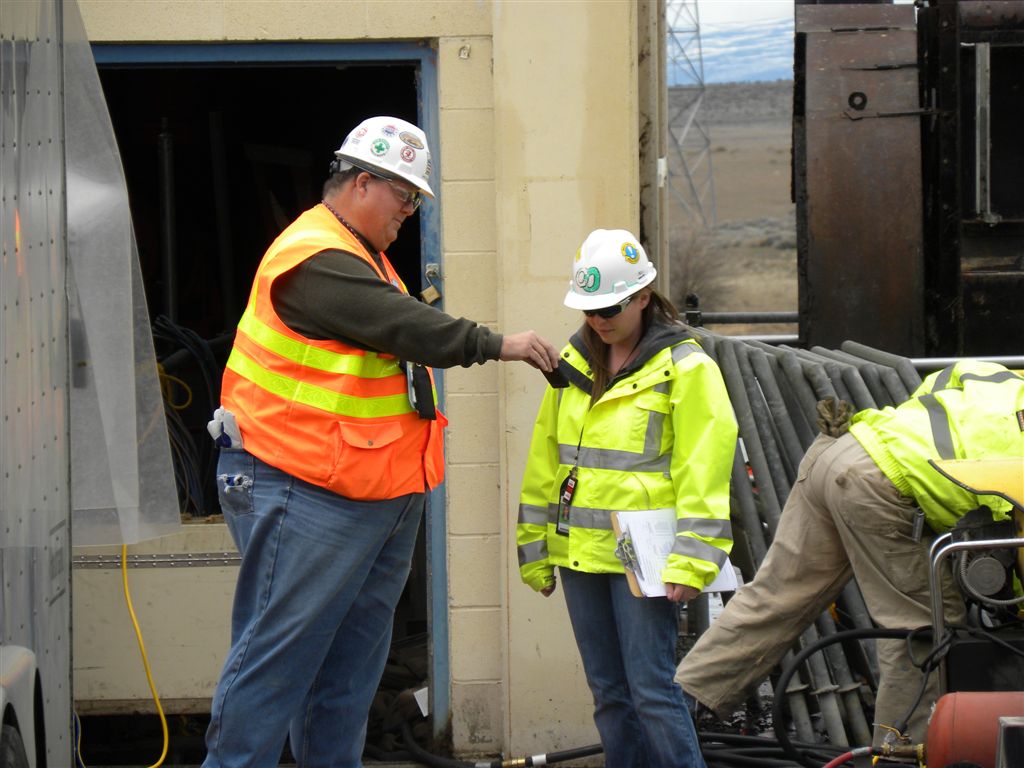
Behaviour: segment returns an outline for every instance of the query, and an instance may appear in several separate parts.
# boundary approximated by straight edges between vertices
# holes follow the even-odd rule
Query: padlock
[[[424,302],[430,305],[432,305],[441,299],[441,293],[435,286],[431,284],[421,291],[421,297]]]

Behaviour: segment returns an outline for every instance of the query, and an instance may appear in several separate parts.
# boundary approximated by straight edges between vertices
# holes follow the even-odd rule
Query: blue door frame
[[[93,44],[92,49],[97,65],[132,65],[142,67],[208,66],[306,63],[313,64],[365,63],[374,62],[415,66],[417,77],[418,123],[426,133],[432,150],[432,166],[440,173],[440,156],[437,63],[436,50],[427,43],[398,43],[222,43],[200,44]],[[433,732],[436,738],[444,735],[450,715],[450,674],[448,632],[445,493],[443,484],[430,493],[426,529],[427,570],[429,589],[428,611],[430,663],[430,696]],[[441,185],[438,177],[433,184],[436,199],[420,208],[421,272],[427,262],[442,263],[440,240]],[[444,405],[444,374],[439,370],[435,378],[440,403]]]

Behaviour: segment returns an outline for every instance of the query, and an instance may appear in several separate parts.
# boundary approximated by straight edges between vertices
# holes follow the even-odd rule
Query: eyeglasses
[[[609,319],[621,314],[624,309],[628,306],[633,299],[633,295],[618,303],[610,306],[594,310],[584,310],[585,316],[590,317],[597,316],[604,319]]]
[[[400,186],[393,181],[384,177],[378,176],[374,176],[375,179],[385,182],[391,187],[392,192],[401,203],[403,207],[407,205],[411,205],[414,211],[422,204],[422,194],[421,190],[417,190],[411,191]]]

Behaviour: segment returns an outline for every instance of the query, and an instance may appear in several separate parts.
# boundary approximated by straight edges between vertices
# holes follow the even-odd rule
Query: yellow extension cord
[[[140,627],[131,599],[128,582],[127,553],[127,545],[122,544],[121,553],[121,565],[123,589],[126,603],[138,643],[148,683],[161,723],[163,739],[163,747],[160,757],[150,768],[159,768],[166,758],[169,748],[169,733],[166,718],[154,682]],[[188,396],[184,404],[172,404],[173,409],[180,410],[188,407],[192,399],[191,391],[187,384],[179,378],[166,374],[160,365],[159,373],[164,397],[170,400],[171,384],[177,384],[183,388]],[[80,746],[81,732],[79,729],[78,742],[76,746],[76,754],[80,757]]]
[[[127,546],[123,544],[121,554],[121,565],[123,586],[126,603],[136,635],[144,666],[149,687],[161,721],[163,737],[163,749],[158,761],[148,768],[159,768],[166,758],[169,746],[169,736],[166,718],[156,690],[138,621],[133,607],[128,587]]]

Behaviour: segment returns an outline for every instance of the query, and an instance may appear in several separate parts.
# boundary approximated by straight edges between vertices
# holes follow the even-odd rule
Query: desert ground
[[[792,81],[708,85],[696,121],[709,139],[710,178],[714,196],[706,195],[702,205],[707,225],[687,210],[670,191],[669,229],[672,258],[671,293],[680,308],[687,293],[696,293],[703,311],[797,311],[795,208],[791,198],[791,123]],[[709,326],[720,333],[795,333],[796,325],[763,326]],[[681,166],[677,157],[670,157],[670,183],[678,183]],[[696,177],[706,178],[706,165],[696,164]],[[674,102],[670,94],[670,112]]]

